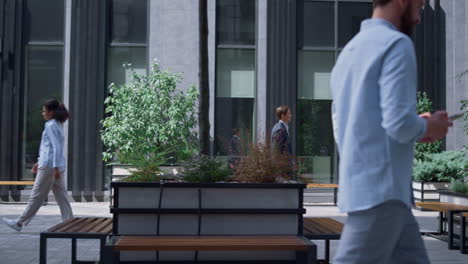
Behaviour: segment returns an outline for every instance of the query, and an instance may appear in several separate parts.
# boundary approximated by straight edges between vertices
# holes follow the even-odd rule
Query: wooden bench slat
[[[110,220],[110,224],[103,229],[102,228],[101,233],[103,233],[110,234],[113,230],[113,225],[112,220]]]
[[[112,224],[112,220],[109,218],[102,218],[100,222],[92,228],[88,228],[86,231],[86,232],[93,233],[110,233],[111,229],[109,232],[105,232],[103,230],[110,226],[112,229]]]
[[[333,232],[337,233],[341,233],[343,228],[343,224],[331,218],[314,218],[316,219],[312,219],[322,227],[328,229]]]
[[[70,223],[71,222],[75,221],[78,219],[76,218],[73,218],[69,219],[52,227],[45,231],[48,232],[57,232],[55,231],[62,227]]]
[[[34,185],[34,181],[0,181],[0,185]]]
[[[326,234],[341,234],[343,228],[343,224],[331,218],[306,217],[304,219],[304,227],[309,233]]]
[[[309,183],[311,184],[307,184],[307,188],[338,188],[338,184],[317,184]]]
[[[417,202],[416,205],[417,206],[422,208],[431,210],[441,212],[447,213],[448,211],[457,210],[468,210],[468,206],[459,205],[447,203],[435,202]]]
[[[87,226],[89,224],[93,223],[95,220],[95,218],[84,218],[85,220],[81,222],[69,227],[65,232],[77,232],[83,227]]]
[[[72,221],[66,225],[65,225],[58,229],[53,231],[54,232],[62,232],[60,233],[68,232],[69,229],[74,226],[86,220],[86,218],[74,218],[74,221]]]
[[[94,218],[89,218],[84,222],[79,224],[74,227],[70,228],[69,232],[83,233],[87,233],[90,229],[94,228],[95,226],[100,224],[105,219],[101,218],[96,218],[92,217]]]
[[[77,220],[72,223],[69,224],[57,230],[56,232],[65,233],[70,233],[70,230],[74,229],[77,226],[83,223],[89,219],[86,217],[78,217]]]
[[[117,250],[142,251],[156,251],[160,250],[165,251],[203,250],[222,251],[251,250],[264,250],[268,251],[275,250],[287,250],[304,251],[308,250],[309,246],[304,240],[294,236],[283,236],[279,237],[275,236],[259,237],[254,236],[250,237],[240,236],[225,237],[207,236],[178,236],[138,237],[127,236],[119,238],[114,247]]]

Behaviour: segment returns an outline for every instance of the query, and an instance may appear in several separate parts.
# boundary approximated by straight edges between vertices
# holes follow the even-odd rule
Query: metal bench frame
[[[339,240],[341,236],[341,232],[340,234],[324,233],[310,233],[306,228],[304,224],[304,227],[303,236],[311,240],[324,240],[325,244],[325,259],[321,260],[328,264],[329,262],[330,264],[330,240]],[[317,218],[330,219],[336,221],[335,219],[326,217],[317,217]],[[309,217],[311,218],[315,218],[316,217]],[[341,222],[340,224],[344,226]],[[306,221],[304,218],[304,222]]]
[[[72,240],[71,251],[71,264],[97,263],[94,261],[81,261],[77,260],[77,239],[96,239],[100,240],[100,263],[103,263],[103,251],[107,238],[110,233],[95,233],[73,232],[50,232],[46,231],[40,233],[40,253],[39,264],[46,264],[47,260],[47,239],[52,238],[57,238],[61,239],[66,238]],[[48,230],[55,228],[54,226]],[[112,225],[112,221],[110,224]]]

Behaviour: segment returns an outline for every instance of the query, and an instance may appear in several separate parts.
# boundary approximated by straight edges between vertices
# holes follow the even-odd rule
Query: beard
[[[411,39],[411,35],[412,36],[415,24],[412,20],[412,11],[413,3],[411,0],[410,3],[407,7],[401,18],[401,26],[400,31],[405,34],[409,36]]]

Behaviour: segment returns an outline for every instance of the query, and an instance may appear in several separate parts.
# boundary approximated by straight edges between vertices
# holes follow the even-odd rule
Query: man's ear
[[[406,9],[410,3],[410,1],[414,1],[412,0],[394,0],[398,3],[397,4],[401,9],[402,10],[406,10]]]

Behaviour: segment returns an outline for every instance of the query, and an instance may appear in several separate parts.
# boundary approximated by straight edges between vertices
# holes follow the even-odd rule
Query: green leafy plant
[[[460,180],[467,176],[466,166],[468,165],[468,161],[465,157],[465,151],[446,151],[441,153],[425,154],[424,160],[414,160],[413,175],[413,180],[420,182],[449,182],[453,179]]]
[[[451,191],[458,193],[468,194],[468,182],[466,182],[466,183],[461,180],[452,180],[452,181],[449,188],[450,188]]]
[[[277,183],[286,181],[297,178],[297,171],[291,157],[287,155],[281,154],[277,151],[273,151],[269,145],[258,143],[249,147],[249,155],[241,157],[237,166],[235,169],[235,175],[234,180],[239,182],[256,183]]]
[[[424,160],[425,156],[425,154],[432,153],[437,153],[441,152],[442,141],[440,140],[430,143],[416,143],[415,148],[415,159],[420,160]],[[425,92],[421,93],[422,92],[418,92],[417,109],[418,114],[419,114],[427,112],[431,112],[433,111],[433,107],[432,103]]]
[[[215,182],[228,181],[231,174],[231,172],[227,165],[227,163],[218,159],[213,157],[209,157],[205,155],[199,155],[185,161],[182,165],[183,169],[182,173],[183,175],[181,179],[190,182],[205,182],[203,183]]]
[[[103,153],[103,161],[112,161],[131,165],[138,169],[133,175],[143,177],[155,176],[159,171],[159,165],[178,162],[192,156],[196,149],[196,135],[194,131],[196,120],[194,115],[198,92],[195,87],[191,87],[185,92],[175,89],[181,78],[181,74],[174,74],[166,70],[162,70],[156,62],[148,75],[141,75],[132,70],[130,65],[124,65],[125,69],[131,70],[131,81],[122,85],[111,84],[109,88],[109,95],[105,100],[105,109],[106,117],[102,121],[103,129],[100,134],[106,149]]]

